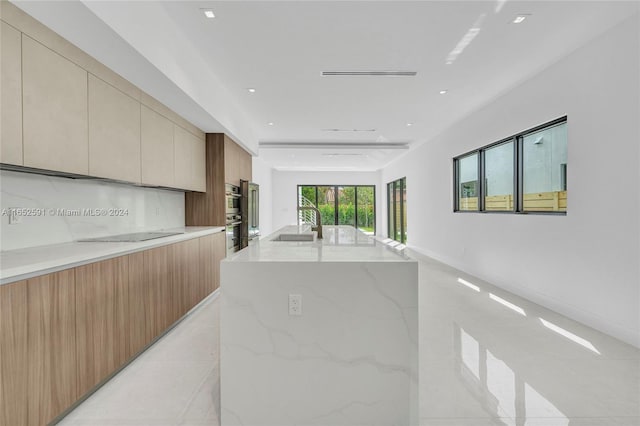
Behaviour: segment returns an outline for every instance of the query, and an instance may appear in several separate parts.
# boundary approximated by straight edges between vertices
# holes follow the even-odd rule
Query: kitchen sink
[[[280,234],[276,237],[270,241],[275,241],[304,242],[310,242],[315,240],[315,234],[311,233],[305,233],[299,234]]]

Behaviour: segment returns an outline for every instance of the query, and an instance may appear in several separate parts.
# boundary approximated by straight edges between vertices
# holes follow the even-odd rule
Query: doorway
[[[368,235],[375,235],[376,231],[375,218],[375,185],[298,185],[298,206],[312,205],[317,207],[321,214],[322,220],[322,225],[345,225],[352,226]],[[303,214],[298,214],[299,222],[307,220]]]
[[[388,222],[388,237],[401,243],[405,244],[407,240],[407,210],[406,187],[406,177],[394,181],[387,184],[387,200]]]

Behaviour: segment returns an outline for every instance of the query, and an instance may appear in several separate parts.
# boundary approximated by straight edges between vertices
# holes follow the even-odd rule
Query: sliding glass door
[[[388,237],[393,239],[402,243],[406,243],[407,237],[406,182],[406,178],[402,178],[387,184],[387,199],[388,221]]]
[[[346,225],[355,227],[363,232],[371,235],[375,235],[375,186],[349,185],[322,186],[318,185],[298,185],[298,206],[311,204],[316,206],[321,214],[323,225]],[[299,215],[300,219],[304,215]]]

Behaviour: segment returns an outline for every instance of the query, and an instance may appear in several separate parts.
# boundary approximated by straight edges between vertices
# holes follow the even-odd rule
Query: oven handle
[[[236,221],[238,222],[227,223],[226,225],[227,227],[230,226],[235,226],[240,225],[243,223],[240,221]]]
[[[227,192],[226,195],[227,197],[240,198],[243,196],[240,194]]]

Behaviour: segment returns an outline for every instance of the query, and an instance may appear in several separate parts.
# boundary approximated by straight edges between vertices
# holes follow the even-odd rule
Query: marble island
[[[416,261],[349,226],[324,227],[324,238],[310,241],[280,241],[280,235],[312,232],[307,227],[284,227],[223,261],[221,267],[221,425],[418,425],[418,265]]]

